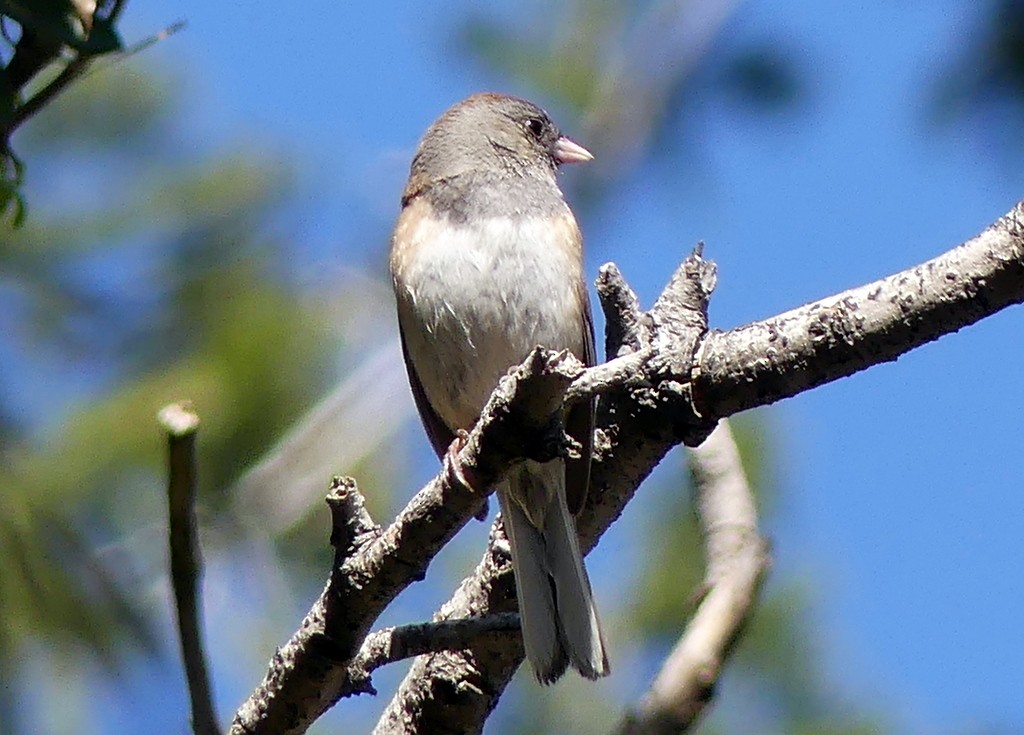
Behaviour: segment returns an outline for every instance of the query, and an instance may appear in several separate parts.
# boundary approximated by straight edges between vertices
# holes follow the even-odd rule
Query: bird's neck
[[[512,217],[536,217],[563,211],[566,206],[562,194],[553,176],[469,171],[452,177],[431,182],[413,195],[427,200],[435,212],[444,212],[455,222],[475,221],[480,219],[505,216]]]

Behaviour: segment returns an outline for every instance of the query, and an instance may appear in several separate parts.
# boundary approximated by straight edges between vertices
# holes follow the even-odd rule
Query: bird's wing
[[[438,457],[442,457],[454,439],[454,434],[441,419],[430,403],[427,397],[410,357],[403,328],[399,319],[399,330],[403,355],[414,400],[428,437]]]
[[[577,404],[570,410],[566,418],[566,432],[582,446],[580,459],[566,459],[566,497],[568,508],[573,515],[577,515],[582,509],[588,493],[596,409],[596,400],[592,399]],[[586,366],[593,366],[596,362],[594,330],[589,298],[582,283],[579,288],[583,317],[583,337],[584,353],[581,357]]]

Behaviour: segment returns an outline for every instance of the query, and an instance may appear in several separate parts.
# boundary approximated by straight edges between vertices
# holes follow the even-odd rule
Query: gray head
[[[562,135],[544,111],[529,101],[499,94],[484,93],[472,96],[448,109],[428,129],[421,141],[412,163],[409,181],[404,194],[406,200],[431,183],[452,179],[465,173],[519,177],[539,177],[553,180],[559,164],[589,161],[593,156],[582,147]]]

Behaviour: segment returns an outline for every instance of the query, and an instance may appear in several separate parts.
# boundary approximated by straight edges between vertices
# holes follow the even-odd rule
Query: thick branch
[[[523,659],[524,654],[521,636],[517,629],[457,650],[441,651],[417,658],[404,679],[399,693],[394,696],[373,731],[373,735],[389,735],[393,733],[430,733],[434,735],[459,735],[480,732],[483,723]],[[435,615],[435,620],[459,619],[474,615],[512,612],[517,610],[509,547],[500,524],[494,523],[491,529],[490,542],[474,573],[465,579],[453,596]]]
[[[610,328],[609,353],[621,356],[611,364],[586,370],[571,386],[566,397],[575,401],[591,393],[601,393],[591,495],[578,523],[583,547],[587,550],[618,516],[644,478],[676,442],[698,446],[718,419],[783,397],[874,365],[1024,300],[1024,202],[978,237],[937,259],[884,280],[778,317],[721,334],[703,332],[700,317],[714,279],[714,271],[693,255],[680,267],[665,293],[674,292],[683,305],[663,296],[649,314],[639,315],[616,270],[605,267],[599,287]],[[383,715],[375,733],[478,732],[523,656],[517,640],[500,650],[475,648],[418,658]],[[487,590],[508,584],[509,570],[488,562],[494,552],[490,548],[483,562],[442,610],[443,615],[485,614],[493,610]],[[452,697],[458,695],[457,728],[447,729],[445,715]],[[628,359],[635,372],[617,370]],[[862,341],[875,349],[858,351]],[[664,338],[669,330],[677,339]]]
[[[641,311],[638,297],[624,279],[615,263],[608,263],[601,267],[596,283],[596,287],[606,318],[606,330],[605,349],[606,359],[610,360],[612,356],[619,357],[629,353],[638,351],[642,345],[650,343],[652,326],[649,315]]]
[[[431,559],[479,509],[491,488],[514,461],[526,456],[551,458],[559,454],[562,438],[559,417],[562,398],[568,385],[584,368],[573,356],[536,350],[524,364],[504,378],[489,401],[480,420],[455,456],[455,471],[444,471],[419,492],[386,530],[346,531],[345,513],[335,513],[335,562],[329,583],[291,640],[275,656],[263,682],[238,711],[232,725],[231,733],[304,733],[309,724],[350,690],[347,668],[379,614],[408,585],[423,578]],[[333,509],[349,507],[358,493],[351,479],[336,484],[329,499]],[[462,485],[457,478],[461,475],[470,476],[482,493]]]
[[[773,317],[725,332],[709,334],[698,356],[695,393],[702,411],[721,417],[780,400],[883,362],[896,360],[900,355],[1024,300],[1024,201],[983,232],[952,250],[911,269]]]
[[[609,324],[610,351],[618,360],[585,371],[548,366],[558,377],[539,381],[546,386],[539,395],[526,390],[516,399],[523,380],[504,378],[456,460],[453,472],[445,472],[418,494],[387,531],[376,533],[339,559],[324,595],[306,619],[312,634],[295,637],[285,648],[299,657],[276,657],[265,681],[236,717],[233,732],[300,732],[345,691],[345,674],[379,611],[407,585],[423,576],[430,559],[479,508],[484,494],[471,493],[454,480],[463,469],[478,488],[491,487],[511,463],[523,457],[553,457],[562,438],[546,409],[556,412],[562,396],[570,401],[601,393],[591,493],[578,521],[582,548],[589,550],[631,499],[637,486],[676,443],[699,446],[720,418],[858,371],[1024,300],[1023,204],[976,239],[923,266],[777,317],[724,333],[707,334],[706,304],[715,280],[714,266],[696,252],[685,260],[650,313],[639,313],[631,293],[612,268],[603,269],[599,287]],[[419,657],[379,722],[377,732],[478,732],[523,657],[517,633],[497,632],[465,648]],[[496,529],[483,561],[437,615],[442,620],[511,612],[515,605],[507,545]],[[305,661],[307,642],[324,641],[318,662]],[[544,356],[535,354],[517,371],[524,379]]]

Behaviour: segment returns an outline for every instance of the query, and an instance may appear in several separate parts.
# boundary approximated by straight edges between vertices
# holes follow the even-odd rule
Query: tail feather
[[[609,669],[603,638],[588,576],[582,560],[575,524],[568,510],[564,493],[557,493],[545,518],[544,538],[547,544],[548,560],[556,594],[556,608],[561,639],[572,665],[584,676],[590,679],[596,679],[609,674]]]
[[[534,527],[517,504],[509,499],[506,492],[498,492],[505,530],[511,545],[520,618],[525,651],[536,676],[543,683],[550,683],[558,679],[565,671],[569,663],[566,651],[559,634],[553,584],[547,570],[544,540],[539,530]]]
[[[595,679],[608,673],[607,657],[588,578],[582,560],[574,521],[567,508],[564,490],[564,472],[559,462],[541,466],[528,463],[508,480],[507,486],[498,492],[507,536],[511,545],[524,645],[527,657],[539,681],[549,684],[559,678],[570,663],[585,677]],[[520,505],[525,502],[530,510],[529,516]]]

